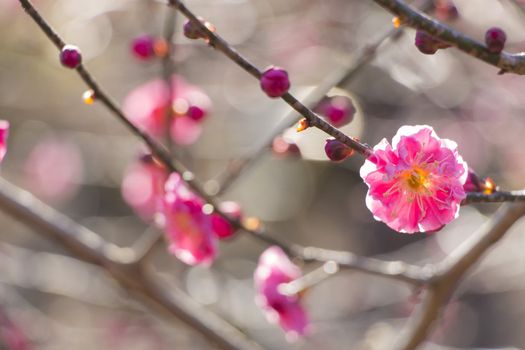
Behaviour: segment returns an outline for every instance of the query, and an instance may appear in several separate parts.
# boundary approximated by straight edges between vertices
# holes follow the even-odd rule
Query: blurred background
[[[300,244],[351,251],[363,255],[422,264],[439,261],[475,231],[498,206],[494,204],[463,207],[458,219],[436,234],[398,234],[374,219],[363,203],[367,189],[357,174],[364,160],[357,155],[341,163],[327,162],[323,147],[327,136],[316,130],[284,133],[299,146],[302,155],[276,156],[267,145],[278,126],[298,118],[282,100],[270,100],[261,92],[257,81],[223,56],[200,41],[191,41],[181,34],[183,19],[178,15],[174,51],[176,73],[209,96],[211,103],[199,137],[192,145],[173,147],[176,156],[213,190],[232,160],[249,159],[263,148],[267,149],[220,197],[239,202],[247,215],[257,216],[275,233]],[[85,105],[81,99],[86,87],[75,73],[60,66],[56,49],[14,0],[0,0],[0,118],[11,122],[8,152],[2,167],[2,176],[119,246],[129,246],[154,227],[142,221],[123,200],[120,187],[128,168],[144,148],[101,104]],[[351,97],[357,110],[354,121],[342,130],[374,146],[384,137],[390,140],[400,126],[407,124],[430,124],[440,136],[455,140],[463,157],[480,176],[491,176],[502,189],[525,188],[525,122],[525,79],[511,74],[498,75],[498,70],[450,48],[429,56],[421,54],[413,45],[414,31],[406,29],[401,35],[385,40],[377,50],[377,56],[338,92]],[[207,349],[215,347],[180,321],[158,317],[128,295],[98,267],[84,263],[9,216],[0,213],[0,335],[7,349]],[[304,298],[314,324],[312,336],[289,345],[279,327],[269,324],[255,304],[252,275],[259,255],[266,247],[241,233],[233,240],[221,243],[219,259],[209,268],[186,266],[167,253],[164,242],[158,243],[153,262],[156,272],[254,338],[266,349],[387,349],[418,302],[418,294],[403,284],[358,273],[342,272],[309,290]],[[273,64],[286,68],[291,77],[293,94],[303,98],[352,67],[367,45],[374,44],[392,28],[391,16],[369,0],[188,0],[187,7],[215,25],[217,32],[260,68]],[[139,60],[130,51],[130,42],[139,35],[161,36],[169,9],[150,0],[34,0],[35,5],[67,42],[80,46],[86,66],[121,105],[135,88],[163,76],[161,59]],[[461,285],[423,349],[525,349],[525,334],[521,328],[525,318],[525,238],[520,232],[525,226],[521,220]],[[454,0],[460,16],[449,24],[481,41],[487,27],[500,26],[507,32],[509,52],[525,50],[525,13],[511,0]]]

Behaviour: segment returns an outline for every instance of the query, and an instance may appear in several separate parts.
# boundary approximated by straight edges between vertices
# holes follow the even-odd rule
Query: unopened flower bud
[[[430,55],[436,53],[438,49],[442,49],[450,47],[450,45],[445,43],[422,30],[417,30],[415,38],[415,44],[418,49],[421,53]]]
[[[350,148],[341,142],[335,139],[327,139],[325,146],[325,152],[328,158],[333,161],[340,162],[353,155],[354,154],[354,150]]]
[[[489,51],[492,53],[499,54],[503,50],[506,40],[506,34],[502,29],[497,27],[493,27],[488,30],[485,35],[485,42]]]
[[[263,72],[260,80],[260,84],[261,88],[268,96],[272,98],[276,98],[281,96],[288,92],[290,85],[288,74],[284,69],[278,67],[271,66],[267,70]]]

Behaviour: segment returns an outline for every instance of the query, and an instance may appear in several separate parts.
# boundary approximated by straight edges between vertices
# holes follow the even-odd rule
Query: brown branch
[[[172,76],[175,72],[175,65],[173,57],[175,46],[173,42],[175,34],[176,23],[176,14],[170,11],[167,11],[165,20],[163,37],[167,47],[167,51],[164,57],[162,57],[162,73],[163,79],[168,89],[168,95],[170,100],[175,94],[176,85],[172,82]],[[173,110],[170,104],[165,112],[165,136],[167,148],[172,151],[171,130],[171,124],[173,117]]]
[[[428,293],[421,308],[408,323],[398,342],[396,349],[405,350],[415,350],[426,339],[443,306],[447,302],[460,280],[481,258],[491,247],[501,239],[513,224],[525,214],[525,203],[515,203],[513,204],[504,204],[483,226],[436,267],[436,271],[428,286]]]
[[[357,59],[347,68],[328,79],[317,87],[304,99],[303,103],[309,108],[317,106],[320,102],[333,87],[344,87],[351,81],[369,64],[373,61],[377,54],[379,48],[389,39],[396,40],[403,32],[403,28],[391,28],[375,41],[366,45],[359,54]],[[292,127],[299,121],[296,112],[292,112],[284,118],[284,122],[278,125],[272,134],[254,154],[249,157],[232,161],[220,175],[216,179],[210,180],[208,184],[214,191],[218,195],[224,193],[235,181],[241,174],[253,165],[265,154],[270,147],[274,138],[278,136],[286,129]],[[417,7],[421,5],[421,9],[424,13],[433,7],[433,0],[421,0],[413,2]]]
[[[48,237],[60,244],[76,257],[104,268],[109,274],[127,290],[137,295],[155,307],[187,323],[203,334],[208,340],[224,349],[237,350],[256,350],[261,349],[258,345],[249,340],[247,336],[215,314],[200,305],[182,291],[161,281],[151,273],[144,268],[144,264],[137,263],[132,250],[128,248],[121,248],[113,244],[105,242],[99,235],[76,223],[64,215],[49,207],[28,193],[17,188],[0,178],[0,208],[24,224],[33,228],[35,233]]]
[[[393,28],[380,37],[378,40],[365,46],[356,60],[350,67],[336,74],[336,76],[326,79],[326,81],[319,85],[303,100],[303,104],[310,108],[317,106],[320,102],[333,87],[341,87],[345,86],[353,79],[375,58],[378,48],[387,40],[396,36],[402,29]],[[275,138],[281,134],[286,129],[294,126],[299,120],[296,111],[292,111],[284,119],[274,130],[271,135],[256,152],[249,157],[232,161],[226,168],[217,178],[210,181],[210,187],[215,189],[216,195],[219,195],[227,191],[240,175],[254,165],[267,152]]]
[[[513,54],[504,51],[499,54],[495,54],[490,52],[485,45],[454,29],[412,8],[400,0],[373,0],[379,5],[387,10],[399,18],[402,24],[413,28],[423,30],[446,43],[455,47],[467,54],[499,68],[504,72],[509,72],[521,75],[525,75],[525,52]]]
[[[401,261],[385,261],[377,259],[360,256],[350,252],[329,250],[315,247],[304,247],[299,254],[306,261],[316,261],[327,262],[331,261],[337,263],[340,268],[358,271],[374,275],[401,281],[417,286],[423,286],[433,279],[433,269],[430,267],[421,267],[405,263]]]
[[[461,204],[480,203],[485,203],[508,202],[521,202],[525,201],[525,190],[520,190],[518,191],[497,191],[493,193],[489,194],[485,194],[477,192],[473,192],[467,193],[467,197]]]
[[[189,186],[198,194],[215,207],[217,212],[229,220],[235,228],[240,229],[248,233],[253,237],[266,244],[279,246],[290,255],[298,257],[308,261],[316,261],[325,262],[333,259],[343,267],[368,272],[372,274],[400,280],[410,283],[420,285],[426,283],[427,277],[424,273],[420,277],[416,272],[420,268],[412,266],[400,272],[396,270],[392,274],[392,266],[399,266],[399,262],[384,262],[357,256],[349,252],[334,251],[317,248],[306,248],[296,244],[288,242],[281,238],[277,238],[263,227],[255,229],[245,226],[241,221],[229,217],[217,209],[217,202],[215,198],[207,194],[199,182],[195,180],[191,172],[171,157],[168,151],[161,145],[131,123],[124,115],[120,109],[110,96],[104,92],[89,72],[82,65],[77,68],[77,71],[86,84],[92,89],[99,100],[120,120],[129,128],[132,133],[140,138],[150,147],[152,152],[163,165],[170,171],[174,171],[182,174]],[[34,8],[29,0],[19,0],[29,14],[53,42],[60,48],[65,44],[53,30]],[[130,249],[128,259],[142,260],[152,251],[154,244],[154,236],[152,240],[145,239],[147,244],[143,246],[142,255],[135,256]],[[350,142],[355,143],[352,139],[338,131],[317,117],[311,110],[307,110],[315,120],[319,119],[318,126],[326,125],[337,132],[340,137],[347,138]],[[95,256],[89,256],[90,261],[99,264],[103,262],[104,252],[100,252]],[[227,45],[220,44],[231,57],[242,57]],[[303,105],[292,96],[288,94],[288,98],[300,109]],[[248,70],[258,70],[243,58]],[[73,241],[71,249],[75,249],[79,242]],[[86,253],[86,249],[80,249],[77,253],[82,254]],[[216,42],[224,42],[219,37]],[[358,143],[363,149],[368,147]],[[197,19],[192,13],[192,18]],[[92,253],[97,252],[96,248]]]
[[[231,46],[221,37],[209,29],[179,0],[168,0],[167,4],[179,10],[200,32],[205,33],[208,42],[210,46],[224,54],[247,72],[258,80],[260,79],[262,72],[253,64]],[[360,142],[356,139],[346,135],[322,119],[314,112],[297,99],[291,93],[285,93],[281,98],[306,119],[311,127],[315,127],[334,137],[366,158],[371,154],[371,148],[367,145]]]

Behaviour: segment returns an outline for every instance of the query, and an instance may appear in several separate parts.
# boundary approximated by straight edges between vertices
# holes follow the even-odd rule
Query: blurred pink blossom
[[[272,246],[265,250],[260,257],[257,267],[254,274],[254,278],[257,297],[256,301],[264,310],[269,321],[273,323],[278,323],[283,330],[287,333],[287,338],[292,340],[299,336],[306,335],[309,330],[309,321],[307,313],[301,304],[301,298],[299,294],[291,295],[285,295],[279,289],[279,285],[290,282],[302,276],[300,268],[291,262],[282,249],[276,246]]]
[[[12,320],[9,316],[4,310],[0,308],[0,344],[4,345],[6,350],[28,350],[32,348],[31,344],[29,339],[22,328],[19,323]]]
[[[7,151],[7,140],[9,132],[9,122],[4,120],[0,120],[0,163],[3,159]]]
[[[129,93],[123,104],[123,112],[133,123],[155,137],[159,138],[168,134],[168,127],[170,136],[175,143],[181,145],[188,145],[194,143],[200,135],[202,130],[202,122],[211,107],[211,102],[208,96],[199,88],[188,83],[181,77],[173,74],[172,81],[172,97],[168,85],[161,79],[151,81],[137,87]],[[168,107],[172,112],[172,121],[168,126],[166,120]],[[195,111],[200,110],[199,118],[195,118]]]
[[[212,263],[216,255],[216,249],[217,239],[212,229],[211,217],[203,212],[204,201],[194,193],[190,191],[178,173],[172,173],[166,183],[165,190],[164,204],[165,228],[166,236],[169,242],[169,251],[186,264],[193,265],[201,264],[208,265]]]
[[[146,221],[152,221],[157,213],[161,212],[164,193],[164,186],[169,174],[162,165],[156,162],[151,155],[145,155],[129,166],[125,173],[121,188],[123,197],[126,202],[135,212],[141,218]]]
[[[82,180],[84,167],[82,157],[76,145],[64,140],[53,138],[48,138],[36,145],[29,154],[24,166],[26,181],[31,191],[46,200],[57,202],[61,202],[66,200],[73,196],[77,191]]]
[[[439,138],[430,125],[402,126],[392,140],[392,147],[385,138],[375,147],[373,153],[365,162],[360,171],[361,176],[369,188],[366,199],[366,204],[377,220],[385,222],[388,226],[397,231],[409,233],[431,231],[437,230],[457,217],[459,212],[461,202],[466,196],[463,187],[468,175],[468,169],[467,165],[457,151],[457,144],[451,140]]]

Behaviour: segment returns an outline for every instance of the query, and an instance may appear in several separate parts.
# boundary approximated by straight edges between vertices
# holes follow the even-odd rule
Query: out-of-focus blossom
[[[27,336],[24,331],[17,322],[14,322],[3,309],[0,308],[0,343],[5,346],[5,350],[28,350],[32,348],[31,344]]]
[[[466,196],[463,187],[468,175],[468,169],[467,165],[457,151],[457,144],[451,140],[439,138],[430,125],[402,126],[394,137],[391,146],[385,138],[374,148],[373,153],[364,163],[360,170],[360,175],[369,187],[366,199],[366,204],[377,220],[385,222],[388,226],[397,231],[409,233],[431,231],[437,230],[457,217],[459,212],[461,202]]]
[[[279,157],[295,157],[300,158],[301,154],[300,150],[298,146],[295,142],[289,140],[282,136],[278,136],[273,139],[272,144],[272,148],[273,154]]]
[[[329,123],[338,128],[348,124],[353,120],[354,115],[356,111],[351,99],[345,96],[333,96],[322,101],[316,109],[326,118]]]
[[[173,172],[166,183],[165,190],[164,204],[165,230],[166,236],[169,242],[169,251],[175,255],[182,261],[187,264],[192,265],[202,264],[207,265],[211,264],[216,255],[216,246],[217,240],[212,228],[211,217],[203,212],[204,201],[199,197],[188,189],[179,174]]]
[[[201,123],[211,107],[211,102],[209,98],[202,90],[188,83],[181,77],[172,75],[171,97],[170,93],[170,87],[161,79],[150,81],[136,88],[128,94],[123,104],[124,114],[136,125],[155,137],[163,137],[168,134],[167,127],[171,137],[176,144],[187,145],[195,142],[200,135],[202,127]],[[167,124],[168,110],[170,114],[171,121]]]
[[[149,35],[142,35],[133,39],[131,43],[131,50],[135,57],[141,60],[147,60],[154,56],[154,43],[155,39]]]
[[[46,200],[54,202],[61,202],[67,200],[77,192],[79,185],[82,181],[84,168],[82,157],[76,145],[64,140],[49,138],[37,144],[30,153],[25,163],[24,168],[27,185],[32,192]]]
[[[190,145],[197,141],[202,132],[202,126],[196,121],[187,117],[178,117],[171,123],[170,134],[172,139],[176,144],[181,145]]]
[[[236,230],[228,220],[217,213],[213,213],[211,216],[212,228],[216,235],[220,239],[224,239],[229,238],[233,236]],[[219,204],[219,208],[221,211],[223,213],[234,219],[240,220],[242,213],[241,208],[238,203],[231,201],[226,201]]]
[[[4,120],[0,120],[0,163],[3,159],[7,151],[7,140],[9,132],[9,122]]]
[[[264,251],[260,258],[254,274],[254,278],[257,297],[256,301],[264,310],[269,321],[273,323],[278,323],[283,330],[287,333],[287,338],[291,340],[308,333],[309,329],[309,319],[307,314],[301,303],[301,298],[299,294],[287,295],[282,293],[279,287],[282,284],[290,282],[302,276],[300,268],[291,262],[282,249],[276,246],[272,246]]]
[[[164,166],[155,161],[155,159],[149,154],[141,157],[134,163],[129,166],[125,173],[121,188],[123,197],[126,202],[136,213],[140,217],[146,221],[151,221],[155,218],[155,214],[159,213],[162,209],[164,193],[164,187],[168,174]]]
[[[451,1],[447,0],[436,0],[434,1],[435,11],[435,15],[439,20],[444,21],[454,20],[458,18],[459,17],[459,13],[457,8]]]

